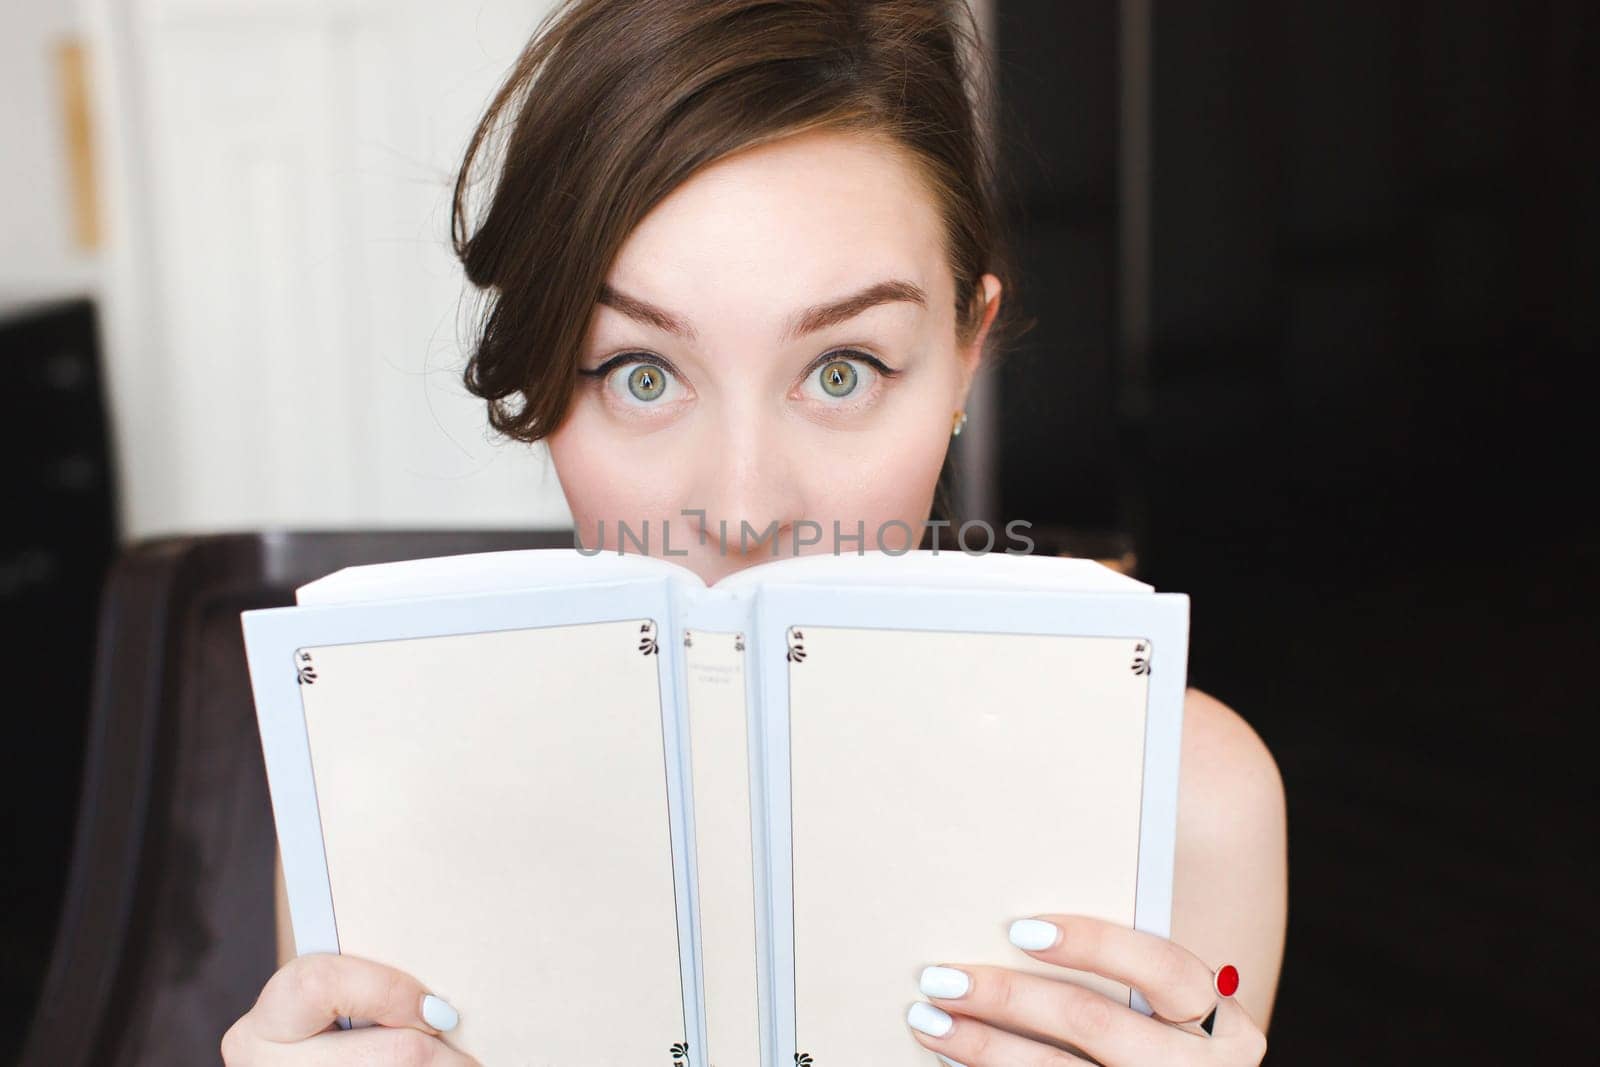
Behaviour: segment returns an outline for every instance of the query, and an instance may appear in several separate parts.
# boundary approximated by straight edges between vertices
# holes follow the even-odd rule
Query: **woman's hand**
[[[1266,1052],[1266,1036],[1234,999],[1217,997],[1212,968],[1173,941],[1082,916],[1046,915],[1012,924],[1011,941],[1040,961],[1105,976],[1135,988],[1145,996],[1158,1018],[1148,1017],[1098,993],[1067,982],[996,967],[950,965],[925,969],[920,987],[931,1003],[914,1004],[907,1019],[918,1042],[947,1060],[968,1067],[1057,1067],[1088,1062],[1064,1050],[1069,1047],[1108,1067],[1136,1067],[1199,1064],[1257,1067]],[[1209,1037],[1199,1026],[1215,1008],[1216,1014]]]
[[[326,1065],[394,1065],[398,1067],[473,1067],[476,1061],[446,1046],[437,1035],[456,1026],[457,1014],[446,1002],[429,994],[413,977],[392,968],[356,957],[318,954],[294,958],[270,978],[254,1006],[230,1028],[221,1041],[221,1053],[226,1067],[322,1067]],[[345,1031],[335,1026],[340,1016],[374,1022],[378,1025]]]

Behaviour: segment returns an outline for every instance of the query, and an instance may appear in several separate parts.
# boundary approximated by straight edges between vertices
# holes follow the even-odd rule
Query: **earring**
[[[951,433],[953,437],[959,437],[967,421],[967,414],[964,409],[954,413]]]

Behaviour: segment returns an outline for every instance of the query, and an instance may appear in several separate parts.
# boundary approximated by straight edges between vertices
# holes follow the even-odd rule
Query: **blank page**
[[[692,573],[672,563],[651,557],[610,554],[587,556],[572,549],[531,549],[478,553],[351,566],[301,586],[295,592],[299,605],[325,605],[439,596],[471,595],[569,585],[657,578],[667,575],[699,585]]]
[[[665,1062],[664,1050],[685,1038],[657,655],[641,652],[640,620],[317,647],[302,650],[315,680],[301,687],[340,951],[385,962],[410,972],[461,1011],[461,1025],[445,1039],[488,1064],[635,1064]]]
[[[904,1018],[923,965],[985,962],[1066,978],[1070,972],[1043,967],[1007,942],[1009,921],[1044,911],[1089,914],[1131,926],[1134,918],[1148,678],[1135,663],[1141,653],[1135,638],[904,631],[805,626],[802,659],[789,663],[796,1035],[798,1050],[821,1064],[924,1065],[932,1059],[910,1036]],[[1128,1002],[1125,987],[1074,973],[1072,977]]]
[[[811,587],[912,586],[931,589],[1006,588],[1064,592],[1153,593],[1153,587],[1091,560],[998,553],[971,555],[955,550],[918,550],[899,554],[878,552],[821,554],[780,559],[736,572],[715,583],[714,590],[733,593],[748,589],[798,585]]]

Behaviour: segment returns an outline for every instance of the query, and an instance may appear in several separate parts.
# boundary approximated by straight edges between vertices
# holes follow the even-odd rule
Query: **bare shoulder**
[[[1261,738],[1237,712],[1207,694],[1190,689],[1185,702],[1173,916],[1173,938],[1214,967],[1233,962],[1243,979],[1238,998],[1263,1028],[1268,1024],[1281,968],[1287,912],[1287,820],[1284,788],[1277,764]]]
[[[1194,814],[1211,816],[1221,825],[1209,826],[1215,832],[1226,832],[1242,816],[1267,816],[1283,808],[1283,787],[1277,764],[1259,735],[1237,712],[1212,696],[1191,688],[1185,697],[1182,748],[1183,789],[1186,797],[1190,792],[1231,802],[1235,806],[1230,810],[1217,805],[1204,805]]]

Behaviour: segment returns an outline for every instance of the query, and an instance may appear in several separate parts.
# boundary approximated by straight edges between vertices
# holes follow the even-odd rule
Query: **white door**
[[[493,438],[482,405],[460,385],[471,298],[448,247],[449,197],[456,165],[476,119],[550,0],[88,0],[84,13],[93,51],[109,210],[105,282],[107,355],[128,535],[265,527],[560,526],[570,519],[543,450]]]

